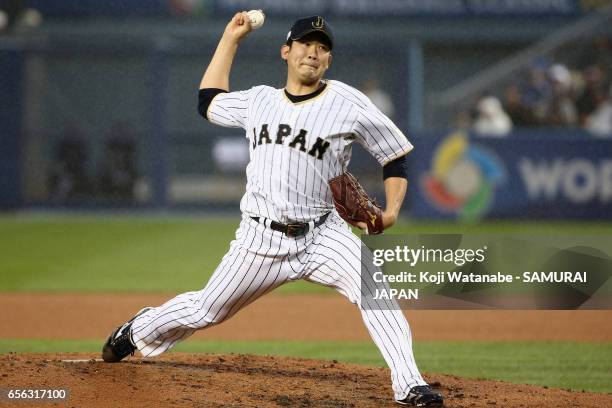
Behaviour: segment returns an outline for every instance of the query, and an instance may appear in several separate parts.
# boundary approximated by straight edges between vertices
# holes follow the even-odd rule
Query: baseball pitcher
[[[334,37],[327,21],[319,16],[303,18],[294,22],[279,53],[287,67],[286,85],[282,90],[263,85],[240,91],[230,91],[229,78],[232,63],[240,43],[253,29],[246,12],[239,12],[228,23],[200,83],[198,108],[201,115],[215,125],[243,129],[249,145],[250,160],[246,169],[247,180],[246,191],[241,201],[242,220],[226,254],[203,289],[181,294],[158,307],[145,308],[111,334],[103,348],[103,359],[108,362],[119,361],[138,350],[145,357],[159,355],[195,332],[224,321],[249,304],[282,284],[300,279],[334,288],[359,308],[364,323],[390,369],[395,400],[400,404],[416,406],[442,406],[443,397],[424,382],[415,362],[409,325],[397,304],[380,311],[367,306],[364,294],[371,294],[374,289],[361,284],[361,250],[359,238],[353,234],[347,222],[373,233],[379,233],[395,224],[406,190],[405,156],[413,147],[402,132],[359,91],[339,81],[322,78],[332,62]],[[353,143],[358,143],[374,156],[383,168],[386,206],[384,210],[372,203],[356,181],[346,172]]]

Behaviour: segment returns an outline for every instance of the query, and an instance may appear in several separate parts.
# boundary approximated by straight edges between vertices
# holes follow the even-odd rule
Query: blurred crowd
[[[574,50],[577,54],[573,63],[563,63],[556,59],[541,57],[531,63],[529,67],[510,82],[498,95],[490,94],[479,97],[473,107],[469,115],[469,123],[476,132],[494,136],[502,136],[510,132],[512,128],[549,127],[571,129],[584,129],[596,136],[612,138],[612,43],[608,37],[595,38],[590,45]]]
[[[54,150],[48,174],[47,185],[50,200],[57,202],[64,202],[76,199],[89,198],[93,197],[114,200],[129,200],[133,199],[136,181],[138,177],[137,162],[136,136],[129,123],[117,122],[111,126],[109,135],[105,140],[101,155],[94,161],[91,154],[92,148],[87,141],[87,134],[74,123],[68,123],[61,137],[54,146]]]
[[[0,0],[0,35],[7,35],[16,32],[23,32],[39,26],[42,21],[42,14],[37,10],[30,7],[26,7],[26,1],[22,0]]]

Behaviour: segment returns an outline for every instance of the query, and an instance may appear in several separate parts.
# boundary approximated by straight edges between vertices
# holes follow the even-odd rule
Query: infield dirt
[[[476,340],[511,341],[612,341],[612,311],[604,310],[554,311],[440,310],[442,311],[416,310],[405,312],[415,341],[472,341]],[[26,293],[0,293],[0,309],[11,313],[0,313],[0,338],[65,339],[85,339],[106,338],[112,329],[126,320],[143,307],[160,305],[174,295],[169,294]],[[268,294],[243,309],[226,322],[195,334],[193,338],[223,340],[302,340],[345,341],[370,340],[357,308],[340,295],[311,294],[289,295]]]
[[[398,407],[392,400],[388,370],[334,362],[265,356],[223,355],[171,353],[151,359],[131,358],[115,365],[96,361],[98,353],[10,354],[0,355],[0,388],[69,389],[69,400],[53,403],[0,401],[0,406],[117,407],[322,407]],[[104,338],[116,326],[144,305],[159,305],[170,296],[164,295],[68,294],[0,294],[0,310],[12,312],[0,314],[0,338],[79,339]],[[612,329],[609,324],[611,313],[607,311],[550,312],[546,311],[411,311],[407,313],[416,340],[553,340],[608,341],[612,340]],[[224,324],[199,333],[197,337],[220,340],[363,340],[368,338],[356,308],[339,296],[313,295],[269,295],[251,305]],[[562,408],[612,407],[612,395],[573,391],[425,373],[425,378],[445,394],[447,407]],[[80,363],[61,361],[83,359]]]

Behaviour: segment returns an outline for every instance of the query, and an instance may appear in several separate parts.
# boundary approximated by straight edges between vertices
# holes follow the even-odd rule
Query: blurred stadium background
[[[248,147],[242,131],[209,126],[197,113],[197,87],[226,23],[235,10],[261,8],[267,13],[266,25],[245,40],[232,67],[231,87],[236,90],[260,84],[284,87],[285,68],[278,51],[291,24],[298,17],[322,13],[335,29],[337,44],[328,76],[360,88],[403,129],[416,147],[409,157],[410,184],[401,219],[393,233],[492,233],[521,230],[531,233],[591,234],[609,238],[612,214],[612,32],[610,0],[300,0],[61,0],[0,0],[0,301],[8,312],[0,315],[0,351],[97,351],[108,329],[132,312],[117,310],[108,313],[108,327],[86,339],[42,333],[29,341],[12,330],[22,318],[33,330],[56,325],[63,297],[72,292],[87,295],[69,308],[80,311],[86,302],[105,308],[125,293],[126,301],[142,292],[171,293],[201,288],[222,257],[239,221],[239,200],[244,191]],[[611,391],[608,314],[598,314],[594,320],[597,342],[580,343],[554,332],[542,342],[452,342],[441,340],[415,343],[417,358],[425,371],[607,392]],[[179,350],[283,354],[382,365],[382,360],[372,343],[270,342],[214,342],[192,341]],[[381,168],[357,145],[349,168],[383,202]],[[318,286],[299,281],[279,288],[283,296],[326,291]],[[585,315],[567,315],[567,327],[578,332]],[[54,298],[57,308],[50,308],[29,292]],[[69,325],[81,328],[91,326],[90,314]],[[449,319],[439,325],[451,331],[462,323]],[[478,320],[481,332],[493,331]],[[411,311],[411,326],[419,313]]]
[[[225,211],[236,213],[245,184],[244,167],[249,155],[242,131],[217,128],[206,123],[196,112],[198,82],[228,18],[238,9],[263,8],[267,14],[267,24],[244,41],[233,69],[231,85],[235,90],[263,83],[284,87],[285,69],[278,50],[292,21],[303,15],[324,14],[335,29],[338,39],[329,76],[360,88],[408,134],[416,148],[410,156],[411,187],[403,212],[411,219],[609,219],[612,215],[612,49],[609,1],[551,0],[341,1],[158,0],[128,1],[65,0],[61,2],[2,0],[0,9],[0,123],[2,138],[0,150],[0,210],[143,209]],[[381,196],[381,170],[362,149],[355,147],[351,167],[374,193]]]

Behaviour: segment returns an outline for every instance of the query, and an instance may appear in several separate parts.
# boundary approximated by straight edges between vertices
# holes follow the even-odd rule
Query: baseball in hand
[[[263,25],[265,20],[265,16],[262,10],[258,9],[259,10],[251,10],[247,12],[248,17],[249,17],[252,29],[257,29],[259,28]]]

